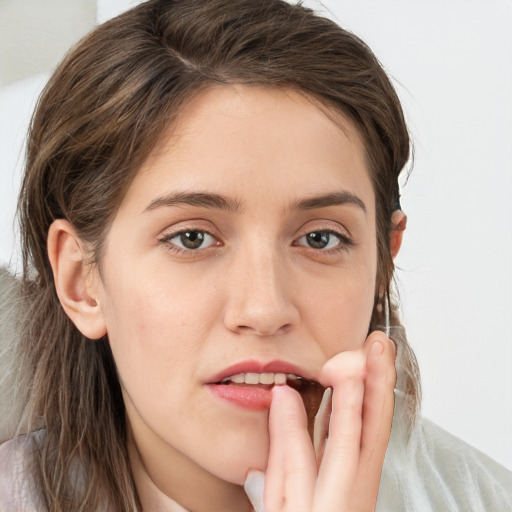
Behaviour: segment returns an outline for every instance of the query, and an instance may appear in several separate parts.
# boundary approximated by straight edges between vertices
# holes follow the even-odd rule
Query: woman
[[[25,370],[18,373],[16,404],[23,404],[18,433],[27,433],[1,446],[4,509],[67,510],[322,510],[394,510],[505,510],[510,504],[511,475],[476,454],[459,455],[469,465],[443,487],[436,481],[446,460],[445,436],[417,419],[420,386],[415,362],[395,313],[389,286],[407,220],[399,205],[398,177],[409,156],[409,140],[401,108],[390,82],[370,50],[356,37],[303,8],[278,1],[149,1],[96,29],[69,54],[45,88],[33,120],[19,209],[24,255],[22,310],[15,360]],[[423,455],[432,442],[438,451],[432,462]],[[383,467],[394,412],[391,446]]]

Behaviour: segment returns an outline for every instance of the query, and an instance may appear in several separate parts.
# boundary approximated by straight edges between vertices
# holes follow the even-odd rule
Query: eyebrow
[[[292,204],[292,209],[307,210],[347,204],[351,204],[361,208],[366,215],[367,210],[364,202],[357,196],[347,191],[340,191],[331,193],[323,194],[299,200]]]
[[[157,197],[145,208],[144,212],[151,211],[161,207],[169,207],[182,204],[199,207],[224,210],[232,212],[241,212],[241,205],[240,201],[229,197],[214,193],[196,192],[177,192],[168,195]],[[293,210],[309,210],[347,204],[351,204],[357,206],[366,214],[366,207],[363,201],[357,196],[347,191],[336,192],[318,195],[293,202],[290,209]]]
[[[240,211],[241,205],[239,201],[219,194],[198,192],[178,192],[168,195],[159,197],[155,199],[145,208],[144,212],[154,210],[161,207],[168,207],[183,204],[192,206],[231,211],[236,212]]]

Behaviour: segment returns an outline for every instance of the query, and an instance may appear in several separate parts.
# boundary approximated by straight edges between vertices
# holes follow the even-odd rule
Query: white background
[[[393,77],[407,115],[416,150],[415,168],[403,191],[402,203],[409,220],[397,274],[403,307],[404,322],[422,369],[424,392],[423,414],[512,469],[512,25],[512,0],[375,0],[325,1],[324,5],[341,25],[361,36],[372,48]],[[36,68],[35,73],[0,87],[0,262],[17,264],[11,226],[22,158],[22,141],[29,115],[38,92],[49,74]],[[137,2],[126,0],[88,0],[94,4],[95,16],[101,21]],[[39,4],[51,9],[57,26],[63,9],[61,1],[43,0]],[[53,38],[55,29],[39,23],[37,29]],[[47,46],[29,48],[37,57],[47,53]],[[67,40],[54,53],[56,59],[70,44]],[[30,0],[0,0],[0,5],[15,1],[30,4]],[[23,19],[9,21],[19,23],[19,30],[23,30]],[[318,3],[306,2],[318,8]]]

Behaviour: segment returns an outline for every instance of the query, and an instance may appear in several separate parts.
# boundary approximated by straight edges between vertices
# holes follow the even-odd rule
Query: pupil
[[[194,249],[199,248],[202,244],[204,240],[204,234],[200,232],[196,231],[186,232],[181,234],[180,239],[184,247],[190,249]]]
[[[329,242],[330,237],[328,233],[318,232],[312,232],[307,235],[308,243],[311,247],[316,248],[323,248],[327,246]]]

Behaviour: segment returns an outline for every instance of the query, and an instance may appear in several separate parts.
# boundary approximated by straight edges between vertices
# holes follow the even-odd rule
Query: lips
[[[205,383],[210,392],[220,399],[228,402],[237,407],[258,411],[264,410],[270,407],[272,396],[271,390],[274,385],[288,385],[299,392],[303,400],[308,418],[308,424],[312,424],[323,395],[324,387],[314,380],[310,372],[284,361],[275,361],[264,363],[252,360],[230,366],[214,376]]]

